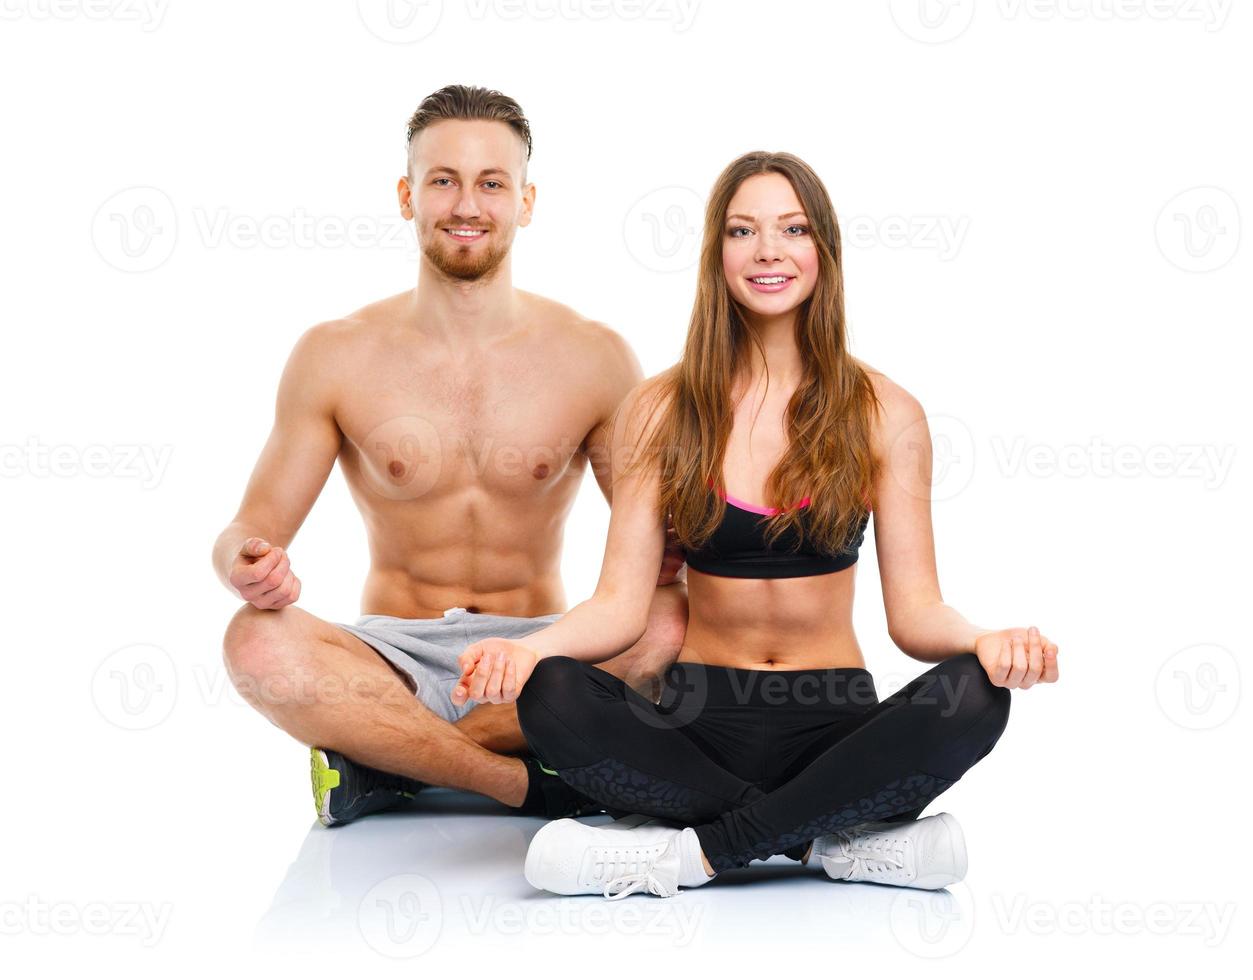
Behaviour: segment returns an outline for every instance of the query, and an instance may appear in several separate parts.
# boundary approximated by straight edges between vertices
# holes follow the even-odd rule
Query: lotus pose
[[[636,386],[617,409],[612,434],[612,508],[604,563],[594,595],[524,640],[488,638],[465,649],[453,701],[516,702],[520,725],[532,749],[562,780],[622,819],[600,828],[567,818],[546,824],[532,839],[524,872],[533,886],[562,894],[648,892],[664,896],[710,881],[717,873],[781,854],[822,868],[829,877],[939,889],[962,878],[968,865],[962,831],[948,812],[920,819],[922,810],[990,752],[1007,725],[1012,690],[1058,680],[1057,647],[1035,628],[977,628],[941,599],[930,515],[931,444],[923,409],[914,396],[848,352],[838,223],[824,184],[806,164],[790,154],[757,152],[735,159],[720,176],[708,201],[695,304],[681,361]],[[689,565],[685,642],[654,701],[594,664],[631,645],[644,631],[670,521]],[[880,702],[851,624],[856,562],[871,512],[889,634],[905,655],[934,666]]]

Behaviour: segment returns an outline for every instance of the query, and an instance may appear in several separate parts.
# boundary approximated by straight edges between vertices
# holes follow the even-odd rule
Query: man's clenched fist
[[[259,609],[277,609],[295,602],[300,593],[301,583],[291,571],[288,555],[282,547],[273,547],[263,539],[252,537],[244,542],[231,568],[229,582],[242,598]]]

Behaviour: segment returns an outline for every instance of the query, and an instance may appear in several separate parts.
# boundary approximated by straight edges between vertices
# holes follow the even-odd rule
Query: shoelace
[[[411,797],[424,786],[415,780],[357,764],[359,782],[358,791],[360,796],[367,796],[377,791],[389,792]]]
[[[607,883],[604,889],[604,897],[611,901],[618,900],[638,891],[645,890],[652,894],[665,898],[672,897],[678,893],[677,889],[673,890],[669,889],[664,882],[653,875],[651,870],[618,877]],[[624,886],[615,891],[615,886]]]
[[[898,869],[904,867],[903,853],[904,841],[899,838],[888,836],[863,837],[854,832],[838,832],[840,854],[851,861],[852,867],[848,875],[849,878],[863,877],[870,873],[887,870],[888,864]]]
[[[636,846],[630,847],[605,848],[600,851],[596,863],[600,873],[592,876],[593,880],[604,879],[603,894],[606,899],[617,900],[642,890],[661,897],[671,897],[678,893],[653,873],[654,864],[666,849],[653,853],[651,848]]]

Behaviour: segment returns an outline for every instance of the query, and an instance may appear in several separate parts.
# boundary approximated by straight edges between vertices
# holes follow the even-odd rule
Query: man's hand
[[[450,697],[455,705],[460,706],[471,700],[496,704],[515,701],[522,688],[533,671],[538,659],[536,652],[514,641],[498,638],[489,638],[470,645],[458,658],[463,673]]]
[[[656,585],[661,586],[668,585],[676,581],[676,576],[686,562],[686,552],[679,542],[674,527],[668,525],[666,532],[666,543],[658,579]]]
[[[994,685],[1009,688],[1028,689],[1036,683],[1050,683],[1058,680],[1057,646],[1041,634],[1034,625],[1026,629],[1014,628],[985,632],[976,637],[974,652]]]
[[[239,596],[259,609],[277,609],[295,602],[300,595],[301,583],[290,570],[290,561],[284,549],[272,546],[262,539],[253,537],[244,542],[232,565],[229,576],[229,583]]]

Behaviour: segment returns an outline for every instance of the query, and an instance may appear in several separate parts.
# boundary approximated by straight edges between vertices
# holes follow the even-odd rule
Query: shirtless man
[[[417,287],[308,329],[295,345],[280,380],[274,427],[251,476],[238,512],[216,541],[212,562],[221,581],[246,603],[233,617],[224,636],[224,659],[236,689],[271,722],[311,747],[315,805],[323,824],[338,824],[400,803],[426,784],[481,792],[520,812],[552,817],[597,811],[527,753],[513,705],[453,705],[450,694],[460,674],[457,657],[469,643],[491,636],[522,637],[556,620],[567,607],[560,572],[564,524],[589,463],[607,501],[611,493],[607,452],[612,412],[643,375],[629,344],[611,329],[551,300],[513,287],[509,252],[518,226],[529,225],[536,191],[525,175],[531,149],[530,127],[515,101],[490,90],[450,85],[426,98],[409,122],[407,174],[397,183],[401,215],[414,222],[422,252]],[[371,563],[362,598],[363,616],[354,624],[329,623],[295,606],[301,590],[287,551],[337,460],[367,526]],[[677,545],[666,552],[644,637],[603,667],[635,686],[645,687],[676,657],[686,629],[686,589]]]

